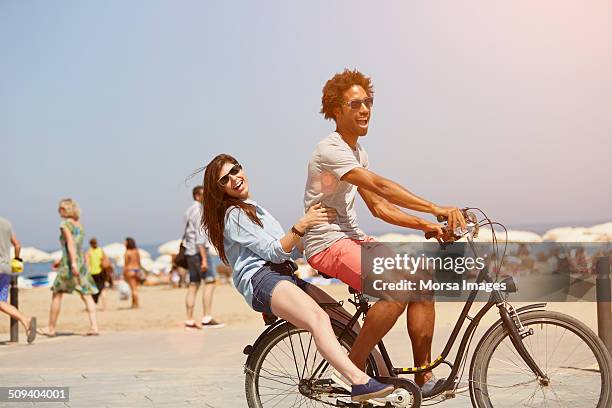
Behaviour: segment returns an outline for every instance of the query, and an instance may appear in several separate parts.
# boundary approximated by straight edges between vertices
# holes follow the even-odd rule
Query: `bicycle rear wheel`
[[[318,351],[311,333],[285,322],[266,335],[252,352],[249,364],[245,367],[246,371],[245,385],[246,397],[249,408],[288,407],[324,407],[337,405],[337,398],[350,402],[350,396],[334,393],[332,389],[325,392],[324,381],[330,379],[333,368],[322,357]],[[355,339],[355,333],[347,332],[338,340],[348,353]],[[306,380],[310,379],[322,361],[325,368],[318,371],[314,379],[319,385],[307,384]],[[367,364],[366,372],[371,375],[375,375],[373,361],[371,356]],[[331,322],[337,336],[341,333],[343,328]]]
[[[536,311],[520,314],[521,323],[528,329],[533,329],[533,334],[523,338],[523,343],[535,361],[549,379],[549,384],[541,384],[533,372],[529,369],[512,344],[507,332],[503,326],[499,326],[482,339],[475,352],[470,369],[470,393],[474,406],[481,408],[528,407],[585,407],[610,408],[612,402],[611,391],[611,375],[612,364],[610,356],[602,342],[586,325],[574,318],[564,314],[548,311]]]

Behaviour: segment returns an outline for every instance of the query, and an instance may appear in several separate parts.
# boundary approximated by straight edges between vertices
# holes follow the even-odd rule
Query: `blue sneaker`
[[[352,385],[351,396],[351,400],[354,402],[360,402],[368,400],[374,398],[379,398],[384,397],[390,394],[394,391],[393,385],[380,383],[374,379],[371,379],[365,384]]]

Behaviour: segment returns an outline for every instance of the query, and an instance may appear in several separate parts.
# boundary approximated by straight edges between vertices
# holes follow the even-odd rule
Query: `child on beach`
[[[350,361],[336,338],[328,315],[305,291],[309,284],[294,276],[295,265],[290,258],[298,256],[301,238],[306,230],[314,226],[332,221],[336,216],[336,212],[317,205],[310,208],[294,225],[289,232],[285,232],[276,219],[262,207],[250,198],[248,181],[244,171],[236,159],[226,154],[222,154],[215,157],[206,168],[204,178],[204,191],[202,223],[212,244],[218,252],[221,259],[232,267],[235,286],[254,310],[267,314],[274,314],[301,328],[310,332],[320,353],[331,365],[345,376],[352,384],[351,397],[352,401],[364,401],[372,398],[383,397],[393,392],[393,386],[376,381],[360,370]]]

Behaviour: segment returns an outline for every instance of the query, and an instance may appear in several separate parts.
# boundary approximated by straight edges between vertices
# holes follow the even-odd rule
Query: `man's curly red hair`
[[[321,114],[328,120],[335,119],[334,110],[339,107],[345,102],[343,96],[346,91],[354,85],[359,85],[365,90],[368,96],[372,96],[374,92],[371,79],[356,69],[352,70],[345,68],[343,72],[335,74],[331,79],[327,81],[323,89]]]

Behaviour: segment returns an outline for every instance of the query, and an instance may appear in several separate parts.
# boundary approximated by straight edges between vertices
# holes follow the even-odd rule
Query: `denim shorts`
[[[293,275],[294,270],[289,262],[281,264],[267,263],[254,274],[251,279],[253,290],[252,307],[255,311],[268,314],[273,314],[271,307],[271,299],[274,289],[279,282],[284,281],[289,281],[296,285],[300,288],[305,291],[310,284]]]
[[[197,253],[194,255],[188,255],[186,256],[189,274],[189,282],[193,284],[200,284],[203,279],[205,283],[212,283],[216,281],[217,274],[216,273],[215,266],[212,261],[212,258],[207,251],[207,262],[208,268],[206,272],[201,272],[201,257],[199,253]]]
[[[0,302],[8,302],[9,292],[11,280],[11,276],[7,274],[4,274],[0,273]]]

